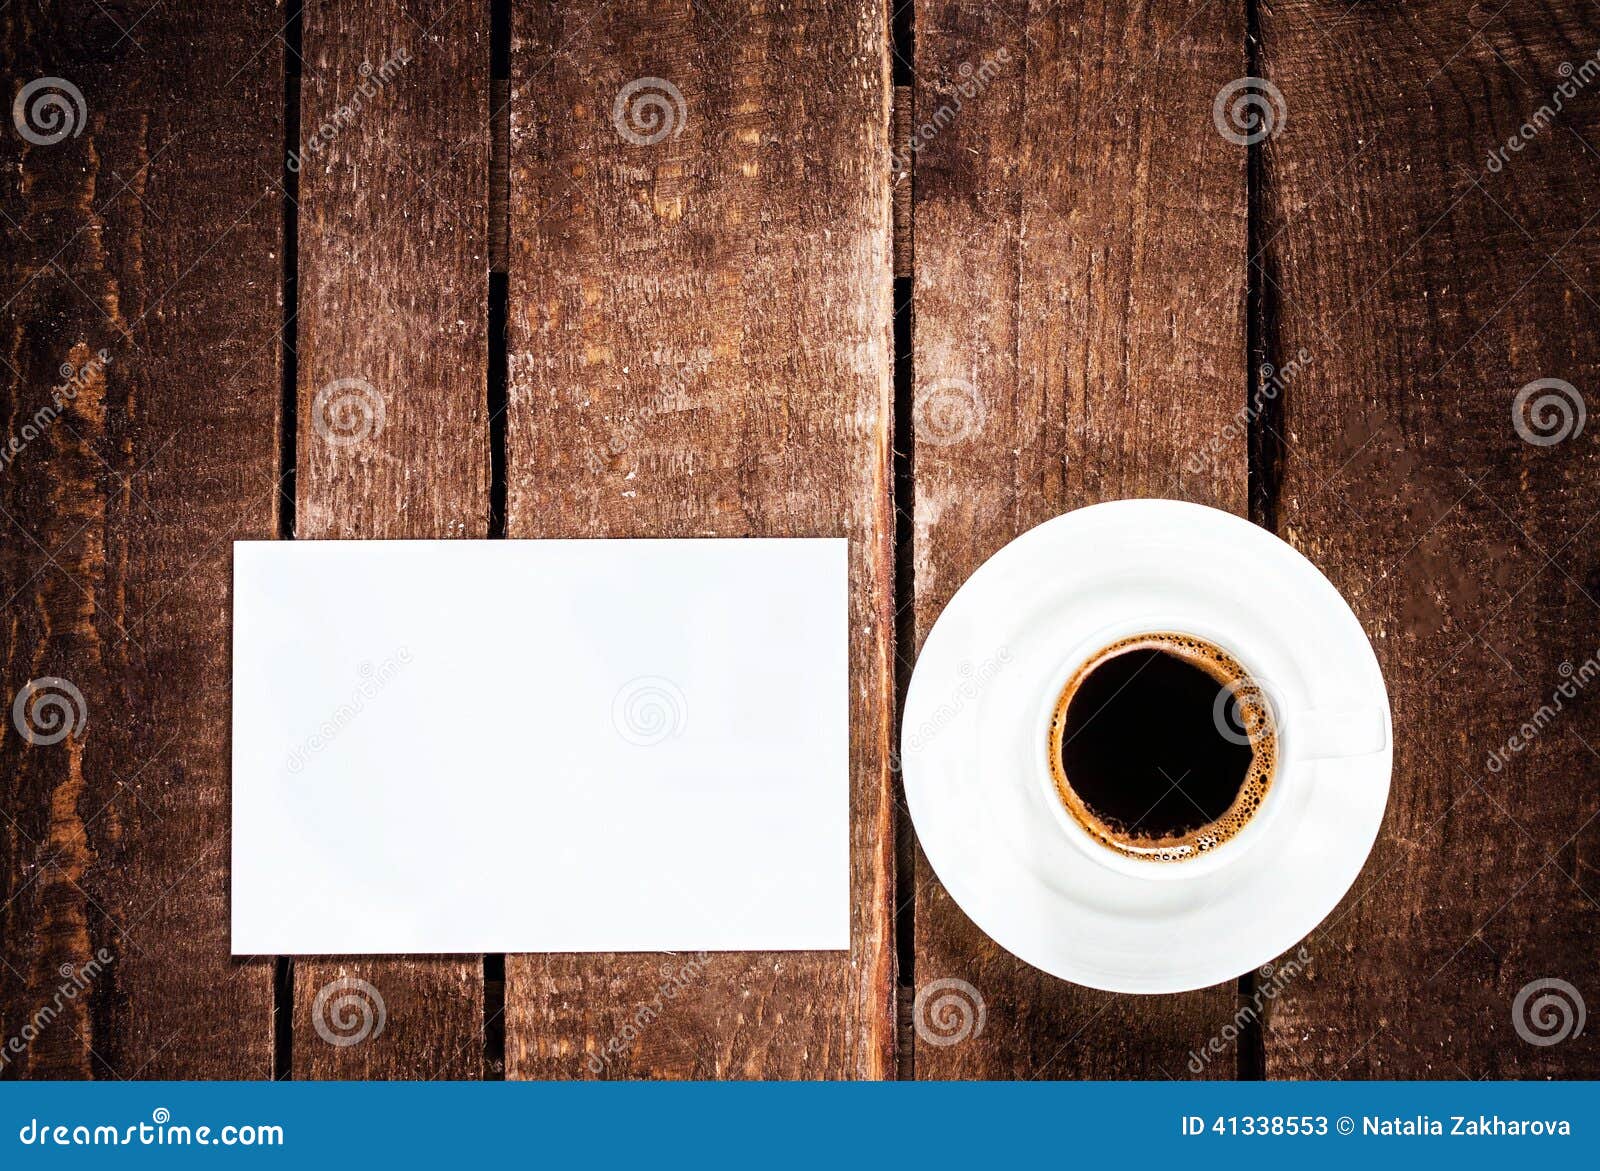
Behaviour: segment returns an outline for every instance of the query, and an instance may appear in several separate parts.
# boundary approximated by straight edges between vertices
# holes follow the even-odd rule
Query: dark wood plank
[[[1543,378],[1563,379],[1592,409],[1600,382],[1600,221],[1599,9],[1578,0],[1473,10],[1435,0],[1401,8],[1292,0],[1262,10],[1265,73],[1283,92],[1289,122],[1267,146],[1263,212],[1271,351],[1284,356],[1305,347],[1313,360],[1284,397],[1278,528],[1341,586],[1374,639],[1388,680],[1397,736],[1391,806],[1378,847],[1352,894],[1308,942],[1309,970],[1274,1000],[1267,1040],[1268,1074],[1277,1077],[1594,1077],[1600,1070],[1597,1030],[1563,1040],[1558,1010],[1525,1041],[1515,1019],[1518,993],[1538,979],[1566,980],[1595,1007],[1600,777],[1592,688],[1577,687],[1600,642],[1600,574],[1594,558],[1600,462],[1594,423],[1549,446],[1523,440],[1513,422],[1518,390]],[[1521,425],[1539,439],[1560,435],[1558,415],[1541,430],[1524,410]],[[1537,727],[1526,749],[1510,747],[1526,723]],[[1490,159],[1513,136],[1520,148]],[[1578,89],[1552,101],[1566,79]]]
[[[1212,96],[1244,70],[1243,8],[1239,5],[1050,6],[944,0],[917,6],[914,134],[915,320],[915,609],[918,644],[952,594],[987,557],[1016,535],[1063,511],[1123,496],[1178,496],[1243,513],[1248,503],[1245,438],[1225,425],[1247,399],[1244,306],[1246,223],[1246,152],[1220,136],[1211,122]],[[1231,985],[1172,998],[1116,997],[1076,987],[1023,965],[987,938],[953,904],[924,860],[919,858],[915,912],[915,983],[958,978],[975,986],[986,1007],[984,1030],[954,1045],[915,1044],[916,1077],[1187,1077],[1189,1052],[1231,1019],[1237,1002]],[[1218,447],[1197,471],[1184,471],[1199,438],[1216,436]],[[1231,1060],[1206,1068],[1206,1076],[1232,1076]]]
[[[41,78],[57,78],[27,99],[26,139],[13,121],[0,136],[4,258],[0,263],[0,444],[6,445],[0,480],[0,609],[4,715],[0,743],[0,1035],[29,1044],[0,1056],[0,1078],[260,1078],[272,1070],[271,962],[230,957],[228,901],[229,542],[274,532],[280,364],[282,69],[279,12],[269,5],[237,10],[64,2],[13,4],[0,13],[0,66],[8,118],[17,92]],[[12,705],[31,679],[64,678],[32,694],[16,723]],[[51,694],[76,708],[69,734]]]
[[[891,285],[886,14],[880,6],[811,0],[779,10],[737,1],[679,5],[592,2],[517,6],[513,15],[510,290],[509,532],[512,537],[849,536],[852,580],[852,952],[840,953],[508,957],[507,1076],[884,1077],[892,1070],[894,1029],[888,755],[891,529],[888,459]],[[622,123],[639,142],[627,140],[612,120],[619,92],[642,78],[634,93],[640,121]],[[635,1036],[638,1015],[670,981],[677,992]],[[653,125],[647,95],[665,100]]]
[[[299,234],[298,538],[485,537],[488,530],[487,308],[488,252],[488,7],[445,0],[395,0],[361,5],[308,4],[304,17]],[[481,956],[303,961],[295,965],[294,1077],[478,1077],[483,1067],[483,985]],[[327,1021],[342,995],[385,1009],[384,1027],[356,1044],[344,1043],[361,1028],[317,1030],[318,994],[326,990],[319,1017]],[[320,153],[309,145],[325,125]]]

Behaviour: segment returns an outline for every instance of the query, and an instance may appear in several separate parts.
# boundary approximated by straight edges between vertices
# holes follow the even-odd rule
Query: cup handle
[[[1388,715],[1380,707],[1308,709],[1294,714],[1292,724],[1287,727],[1290,755],[1300,759],[1337,759],[1378,754],[1390,748]]]

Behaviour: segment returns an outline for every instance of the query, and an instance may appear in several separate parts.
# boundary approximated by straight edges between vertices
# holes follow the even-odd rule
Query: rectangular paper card
[[[847,582],[844,539],[696,540],[241,542],[234,546],[232,941],[234,954],[322,954],[839,949],[849,947]]]

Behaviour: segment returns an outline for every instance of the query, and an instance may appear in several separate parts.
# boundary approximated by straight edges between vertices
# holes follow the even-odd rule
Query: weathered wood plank
[[[891,286],[886,15],[881,5],[814,0],[776,10],[757,3],[588,3],[518,5],[513,14],[509,358],[509,534],[514,537],[849,536],[851,544],[852,796],[852,952],[837,953],[508,957],[506,994],[508,1076],[885,1077],[893,1066],[892,843],[887,765],[892,615],[888,458]]]
[[[1308,942],[1309,970],[1274,1000],[1266,1041],[1270,1077],[1594,1077],[1600,1070],[1597,1030],[1546,1045],[1563,1031],[1558,1011],[1542,1029],[1515,1000],[1536,979],[1565,979],[1593,1006],[1600,793],[1592,688],[1600,582],[1593,556],[1600,462],[1593,424],[1545,446],[1522,438],[1553,439],[1572,426],[1515,410],[1519,390],[1540,380],[1571,410],[1600,386],[1600,344],[1593,327],[1600,304],[1600,100],[1600,10],[1568,0],[1482,13],[1439,2],[1393,8],[1291,0],[1262,11],[1264,71],[1282,92],[1289,121],[1265,148],[1264,234],[1271,350],[1284,360],[1305,348],[1311,360],[1283,397],[1279,531],[1332,576],[1373,636],[1389,684],[1396,734],[1395,776],[1383,836],[1353,893]]]
[[[358,6],[308,3],[304,15],[299,222],[298,538],[435,538],[487,536],[490,463],[486,403],[488,262],[489,56],[487,7],[444,0],[398,0]],[[481,957],[301,961],[295,967],[293,1073],[297,1077],[478,1077],[483,1067],[483,986]],[[360,1018],[339,1025],[337,1001],[347,995],[385,1011],[384,1028],[351,1045]]]
[[[0,957],[0,1078],[251,1078],[271,1076],[271,961],[230,957],[227,902],[230,540],[274,533],[280,368],[282,56],[276,7],[127,10],[93,3],[11,4],[0,13],[0,63],[7,113],[26,86],[25,119],[0,133],[4,259],[0,263],[0,460],[0,601],[4,718],[0,729]],[[14,722],[13,705],[30,680],[60,677],[24,699],[24,718]]]
[[[918,644],[952,594],[986,557],[1024,530],[1069,509],[1124,496],[1178,496],[1243,513],[1248,505],[1244,435],[1226,425],[1247,400],[1245,331],[1246,155],[1211,124],[1212,97],[1244,70],[1243,5],[1043,6],[946,0],[917,6],[914,136],[915,602]],[[1075,987],[1021,964],[980,932],[957,908],[919,855],[915,917],[915,982],[965,979],[984,997],[984,1032],[953,1045],[915,1044],[916,1077],[1187,1077],[1189,1053],[1232,1017],[1237,1002],[1231,985],[1173,998],[1116,997]],[[1197,444],[1217,442],[1197,471],[1184,471]],[[1207,1076],[1232,1076],[1231,1060],[1205,1070]]]
[[[908,152],[904,151],[891,158],[894,238],[894,277],[907,279],[913,274],[914,248],[912,205],[912,174]],[[893,91],[892,122],[892,144],[905,144],[909,142],[913,126],[913,88],[908,85],[896,85]]]

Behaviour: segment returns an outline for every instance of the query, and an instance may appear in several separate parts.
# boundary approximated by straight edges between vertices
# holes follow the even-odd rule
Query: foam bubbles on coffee
[[[1057,792],[1074,819],[1102,844],[1124,856],[1157,862],[1180,862],[1211,850],[1236,836],[1256,815],[1272,785],[1278,752],[1278,733],[1270,701],[1235,658],[1210,642],[1188,634],[1164,631],[1125,638],[1099,650],[1073,674],[1054,706],[1047,749]]]

